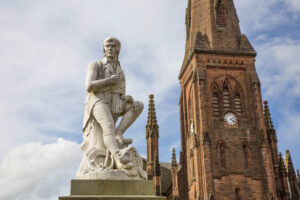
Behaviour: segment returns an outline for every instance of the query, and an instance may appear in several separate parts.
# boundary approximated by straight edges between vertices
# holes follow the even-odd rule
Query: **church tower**
[[[255,61],[256,53],[245,35],[241,33],[238,19],[233,0],[188,0],[188,5],[186,11],[186,47],[184,61],[179,76],[181,86],[180,109],[182,158],[179,174],[184,174],[183,178],[179,180],[188,199],[202,199],[206,200],[219,199],[237,200],[244,199],[269,200],[277,200],[273,161],[277,156],[277,150],[273,145],[277,145],[276,135],[270,122],[266,122],[268,116],[264,113],[261,93],[260,82],[255,69]],[[268,123],[271,127],[266,127]]]

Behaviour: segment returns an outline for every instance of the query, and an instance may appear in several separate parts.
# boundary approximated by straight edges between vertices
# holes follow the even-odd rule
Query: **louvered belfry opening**
[[[220,115],[219,100],[219,96],[218,91],[216,87],[214,87],[212,96],[212,100],[213,116],[215,117],[219,117]]]
[[[225,81],[223,85],[223,105],[224,109],[229,109],[230,107],[230,101],[229,88],[227,82]]]
[[[240,92],[236,89],[234,96],[234,106],[236,113],[240,116],[242,113],[241,98]]]
[[[229,76],[222,76],[224,77],[219,77],[215,80],[213,82],[211,87],[212,89],[211,97],[212,97],[211,105],[212,107],[212,113],[213,117],[219,117],[226,113],[226,112],[230,111],[234,112],[237,116],[241,117],[243,114],[243,91],[239,83],[231,77]]]
[[[224,11],[225,10],[221,7],[219,7],[218,9],[217,7],[216,14],[216,24],[220,27],[225,27]]]
[[[221,2],[221,0],[218,0],[217,4],[216,5],[216,9],[215,7],[216,11],[215,10],[216,14],[216,23],[218,27],[225,27],[225,21],[224,12],[224,8]]]

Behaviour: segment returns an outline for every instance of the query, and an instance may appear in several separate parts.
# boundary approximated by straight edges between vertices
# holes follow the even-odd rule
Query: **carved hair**
[[[103,47],[102,48],[104,53],[105,53],[104,46],[107,42],[115,42],[118,54],[119,54],[121,46],[121,44],[119,40],[117,38],[113,37],[109,37],[105,39],[103,43]]]

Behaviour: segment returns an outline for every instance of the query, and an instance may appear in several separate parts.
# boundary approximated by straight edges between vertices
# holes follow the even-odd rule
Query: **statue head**
[[[114,59],[118,57],[120,51],[121,45],[120,41],[117,38],[113,37],[109,37],[105,39],[103,43],[103,48],[104,56],[109,59]]]

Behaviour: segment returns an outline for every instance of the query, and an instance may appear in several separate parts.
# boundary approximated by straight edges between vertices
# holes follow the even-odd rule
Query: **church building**
[[[146,128],[147,148],[147,158],[146,169],[149,179],[154,181],[157,195],[163,194],[169,199],[192,200],[300,200],[300,182],[299,171],[295,172],[290,151],[286,152],[285,156],[278,152],[277,145],[277,138],[267,101],[262,101],[261,86],[255,67],[256,52],[245,35],[241,33],[238,18],[233,0],[188,0],[186,11],[186,41],[184,61],[179,76],[181,91],[179,102],[181,142],[180,160],[177,164],[175,150],[172,154],[172,163],[159,163],[159,147],[158,142],[159,134],[154,105],[154,96],[150,95],[148,119]]]

